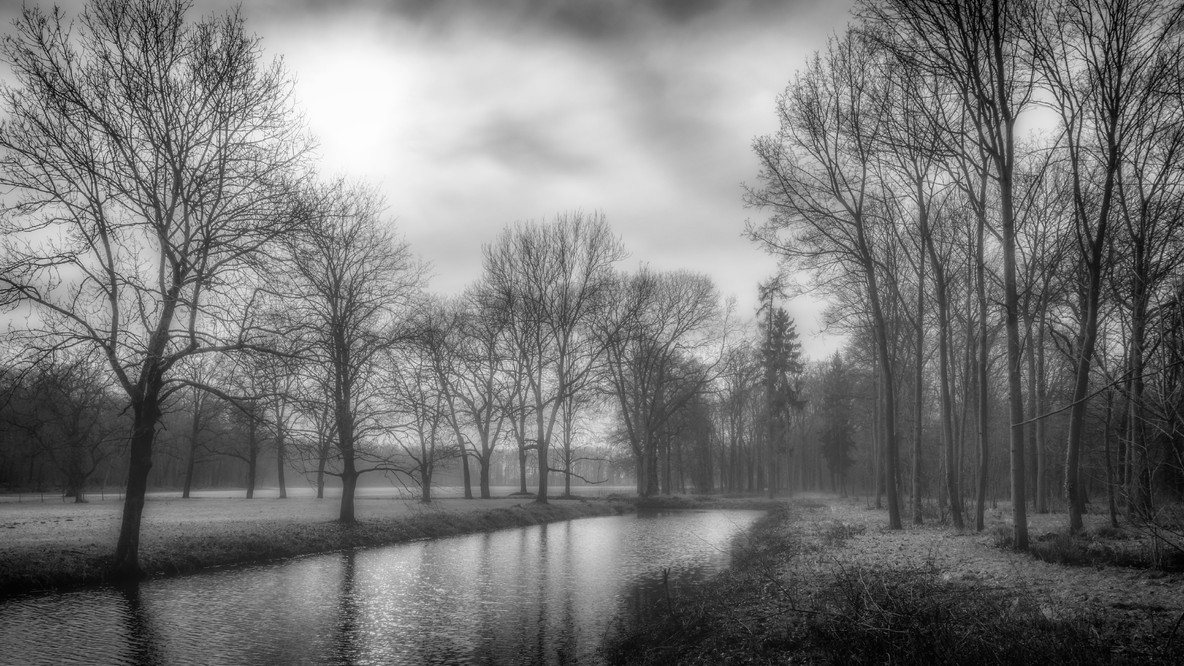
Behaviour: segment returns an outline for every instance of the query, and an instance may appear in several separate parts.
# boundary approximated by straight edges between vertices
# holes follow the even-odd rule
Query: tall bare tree
[[[1080,261],[1084,275],[1074,349],[1075,379],[1066,456],[1065,486],[1069,501],[1069,529],[1075,532],[1083,527],[1084,499],[1080,469],[1090,378],[1098,336],[1102,290],[1121,178],[1122,163],[1137,138],[1150,136],[1138,130],[1154,120],[1165,100],[1158,93],[1159,77],[1171,67],[1163,58],[1180,56],[1180,30],[1184,22],[1184,6],[1167,1],[1064,0],[1054,3],[1033,22],[1031,43],[1034,62],[1052,99],[1063,129],[1060,139],[1068,154]],[[1143,339],[1135,341],[1135,364],[1142,364]],[[1146,296],[1136,293],[1137,302]]]
[[[112,376],[126,395],[132,415],[128,481],[122,524],[113,565],[118,575],[137,576],[140,527],[155,435],[167,394],[178,386],[171,377],[175,365],[186,356],[251,347],[251,303],[243,296],[251,261],[261,248],[294,227],[283,182],[308,151],[309,143],[291,110],[289,80],[279,63],[263,64],[259,39],[248,35],[237,12],[186,21],[189,3],[179,0],[92,0],[73,23],[62,12],[26,7],[0,48],[12,76],[0,91],[5,118],[0,130],[0,185],[13,190],[4,224],[5,243],[0,280],[6,299],[16,299],[36,309],[27,331],[29,344],[86,345],[105,356]]]
[[[342,493],[339,520],[345,523],[355,522],[355,492],[359,476],[367,471],[401,470],[382,453],[380,439],[389,424],[385,418],[391,407],[384,398],[383,373],[388,371],[386,353],[410,334],[404,317],[419,296],[423,274],[404,241],[398,239],[382,216],[381,200],[371,189],[338,181],[306,193],[309,203],[305,230],[287,238],[287,263],[294,277],[286,287],[287,316],[307,342],[306,354],[315,375],[313,383],[322,393],[321,401],[331,409]]]
[[[1015,134],[1018,115],[1031,101],[1035,85],[1026,61],[1027,45],[1024,27],[1033,7],[1029,0],[992,0],[975,3],[948,2],[944,0],[865,0],[858,11],[869,32],[886,34],[896,54],[950,83],[969,119],[967,137],[971,145],[987,157],[992,179],[998,188],[999,230],[1002,253],[1010,428],[1011,478],[1015,548],[1027,549],[1028,541],[1025,486],[1024,421],[1022,343],[1019,325],[1019,298],[1016,274],[1016,214],[1014,198],[1014,175],[1017,159]]]

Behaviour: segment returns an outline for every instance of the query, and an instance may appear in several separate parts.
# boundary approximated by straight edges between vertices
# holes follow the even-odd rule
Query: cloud
[[[729,23],[767,27],[783,20],[801,19],[821,6],[837,7],[845,12],[844,4],[826,0],[501,0],[367,0],[253,0],[244,7],[265,20],[321,20],[344,14],[368,14],[390,20],[405,21],[426,29],[448,32],[460,25],[475,23],[502,33],[532,32],[576,38],[585,42],[619,43],[656,30],[697,30],[706,27],[713,29]]]
[[[750,146],[753,136],[775,130],[774,98],[805,60],[842,21],[847,8],[827,1],[733,0],[420,0],[297,3],[278,2],[244,4],[249,27],[262,33],[267,47],[285,55],[302,85],[297,94],[314,98],[308,113],[325,137],[327,162],[382,186],[407,240],[435,266],[434,290],[453,293],[481,275],[481,244],[492,240],[503,225],[518,220],[544,220],[565,209],[603,210],[633,254],[631,266],[642,261],[660,269],[687,268],[709,272],[725,294],[740,296],[742,313],[755,304],[755,284],[774,271],[776,262],[740,236],[746,216],[761,213],[743,210],[739,183],[756,175]]]
[[[552,127],[559,123],[554,119],[544,119],[498,112],[484,119],[470,133],[468,140],[455,146],[454,158],[461,159],[473,155],[487,156],[502,162],[506,167],[528,174],[547,171],[568,173],[576,176],[594,171],[601,161],[595,154],[577,151],[553,131],[539,128]]]

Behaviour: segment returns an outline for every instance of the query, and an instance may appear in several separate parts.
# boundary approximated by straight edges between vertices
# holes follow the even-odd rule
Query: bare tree
[[[486,284],[509,314],[509,334],[526,392],[525,405],[533,418],[532,439],[538,455],[539,479],[537,502],[547,503],[550,443],[565,398],[587,389],[600,355],[590,331],[591,324],[602,316],[608,302],[612,266],[625,255],[621,241],[613,235],[602,214],[561,213],[551,225],[520,224],[505,230],[495,243],[485,248]],[[528,439],[524,428],[520,431],[522,440]]]
[[[187,356],[252,347],[250,301],[241,289],[257,251],[294,226],[284,195],[284,179],[300,162],[310,145],[290,110],[290,83],[279,63],[263,65],[258,39],[247,35],[238,13],[186,22],[186,1],[91,0],[73,25],[61,12],[26,8],[0,49],[14,77],[0,92],[6,119],[0,127],[0,184],[15,192],[3,227],[7,238],[0,274],[5,299],[16,299],[36,309],[27,331],[29,344],[84,345],[98,350],[107,360],[114,379],[127,396],[132,416],[127,496],[113,565],[117,575],[137,576],[140,526],[155,435],[176,363]]]
[[[385,397],[383,374],[388,371],[387,352],[410,334],[402,319],[421,291],[421,268],[414,262],[406,243],[396,238],[382,217],[381,201],[372,190],[338,181],[306,195],[311,200],[305,232],[288,237],[286,259],[293,276],[286,295],[291,297],[286,315],[307,342],[307,352],[324,404],[331,406],[339,469],[343,487],[339,520],[347,524],[355,521],[354,497],[359,475],[369,471],[398,471],[383,451],[382,440],[389,424],[384,420],[390,408]]]

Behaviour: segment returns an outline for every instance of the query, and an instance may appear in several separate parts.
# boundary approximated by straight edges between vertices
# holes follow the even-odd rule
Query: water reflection
[[[125,611],[121,614],[125,621],[125,642],[129,650],[127,662],[139,666],[153,666],[162,663],[163,655],[160,650],[157,632],[152,623],[151,614],[145,609],[138,582],[119,587],[119,593],[126,605]]]
[[[755,512],[706,512],[656,516],[629,516],[588,519],[375,549],[303,558],[287,562],[151,581],[134,588],[94,590],[21,598],[0,605],[0,662],[18,664],[56,663],[183,664],[594,663],[600,661],[597,651],[615,616],[665,596],[661,570],[670,568],[673,582],[704,576],[725,565],[728,539],[759,515]]]
[[[354,664],[354,657],[358,652],[357,640],[358,612],[357,596],[355,592],[356,564],[356,551],[348,551],[341,554],[342,570],[340,577],[341,583],[337,603],[338,614],[336,620],[336,630],[334,644],[337,663],[346,664]]]

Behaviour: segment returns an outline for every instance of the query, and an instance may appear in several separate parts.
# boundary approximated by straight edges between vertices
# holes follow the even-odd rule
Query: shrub
[[[820,594],[822,612],[808,617],[801,633],[811,652],[831,663],[878,663],[888,660],[903,663],[1009,664],[1016,663],[1109,663],[1113,660],[1107,645],[1099,641],[1093,625],[1098,618],[1077,617],[1049,618],[1035,599],[1027,596],[1012,597],[998,590],[942,580],[938,569],[884,569],[852,568],[839,571]]]
[[[851,538],[863,534],[866,530],[866,526],[862,525],[849,525],[836,522],[831,524],[821,532],[820,537],[823,546],[829,548],[837,548],[842,546]]]
[[[1012,526],[1006,525],[998,525],[991,529],[992,542],[995,547],[1001,549],[1014,549],[1014,532]]]

